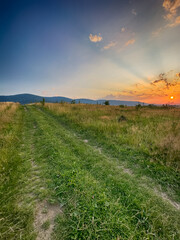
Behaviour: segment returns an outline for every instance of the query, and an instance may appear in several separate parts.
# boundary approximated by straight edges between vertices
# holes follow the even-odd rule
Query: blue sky
[[[128,100],[143,100],[149,102],[167,102],[170,96],[174,95],[177,102],[179,102],[180,83],[179,79],[180,45],[180,0],[150,0],[146,1],[134,0],[129,1],[125,0],[73,1],[40,0],[6,1],[0,3],[0,95],[23,93],[31,93],[46,96],[53,96],[57,95],[75,98],[90,98],[94,99],[105,98]],[[165,73],[164,79],[158,77],[160,73]],[[165,84],[168,80],[169,85]],[[159,82],[155,82],[158,78]]]

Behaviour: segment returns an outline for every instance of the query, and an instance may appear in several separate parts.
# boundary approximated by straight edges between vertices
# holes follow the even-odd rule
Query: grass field
[[[0,104],[0,239],[56,239],[112,239],[116,240],[125,239],[146,239],[163,240],[180,239],[180,177],[179,173],[180,147],[180,109],[175,108],[169,109],[157,108],[153,109],[145,107],[141,108],[129,107],[71,104],[39,104],[23,106],[16,104]]]

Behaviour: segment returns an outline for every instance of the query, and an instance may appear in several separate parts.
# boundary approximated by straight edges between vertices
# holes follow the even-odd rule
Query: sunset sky
[[[45,96],[62,96],[76,98],[135,100],[151,103],[180,103],[180,0],[73,0],[69,1],[51,0],[5,0],[0,2],[0,95],[5,95],[23,93],[30,93]]]

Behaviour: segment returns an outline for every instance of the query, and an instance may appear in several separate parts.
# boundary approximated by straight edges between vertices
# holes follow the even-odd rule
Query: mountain
[[[43,98],[44,98],[46,102],[52,103],[64,101],[65,102],[71,102],[72,100],[72,99],[64,97],[44,97],[31,94],[18,94],[16,95],[4,96],[0,96],[0,102],[18,102],[22,104],[26,104],[39,102],[43,100]]]
[[[64,101],[62,102],[66,102],[70,103],[73,99],[59,96],[51,97],[44,97],[40,96],[31,94],[18,94],[16,95],[4,96],[0,96],[0,102],[18,102],[21,104],[26,104],[39,102],[43,100],[43,97],[45,100],[45,102],[54,103]],[[148,104],[140,102],[134,101],[127,101],[113,100],[109,100],[110,105],[121,105],[134,106],[138,104],[142,104],[146,105]],[[84,99],[74,99],[76,103],[80,103],[91,104],[105,104],[103,103],[107,100],[102,99],[98,100]]]
[[[147,105],[146,103],[134,101],[129,101],[113,100],[108,100],[110,105],[116,105],[114,106],[120,105],[135,106],[139,104],[143,105]],[[75,99],[76,103],[77,103],[81,102],[79,103],[92,104],[105,104],[103,103],[107,100],[103,99],[96,100],[86,99]]]

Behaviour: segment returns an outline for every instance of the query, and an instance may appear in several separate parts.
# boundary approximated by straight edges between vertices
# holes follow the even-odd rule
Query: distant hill
[[[45,101],[51,103],[59,102],[62,101],[67,102],[71,102],[72,100],[72,99],[64,97],[44,97],[35,95],[31,94],[18,94],[16,95],[4,96],[0,96],[0,102],[18,102],[22,104],[26,104],[39,102],[43,100],[43,98],[45,98]]]
[[[73,99],[59,96],[51,97],[46,97],[30,94],[16,94],[18,95],[0,96],[0,102],[18,102],[21,104],[26,104],[39,102],[43,100],[43,98],[45,98],[45,102],[54,103],[63,101],[66,102],[70,103]],[[140,102],[134,101],[127,101],[113,100],[109,100],[110,105],[121,105],[134,106],[138,104],[142,104],[146,105],[148,104]],[[80,103],[91,104],[105,104],[103,103],[107,100],[102,99],[98,100],[84,99],[74,99],[76,103]]]

